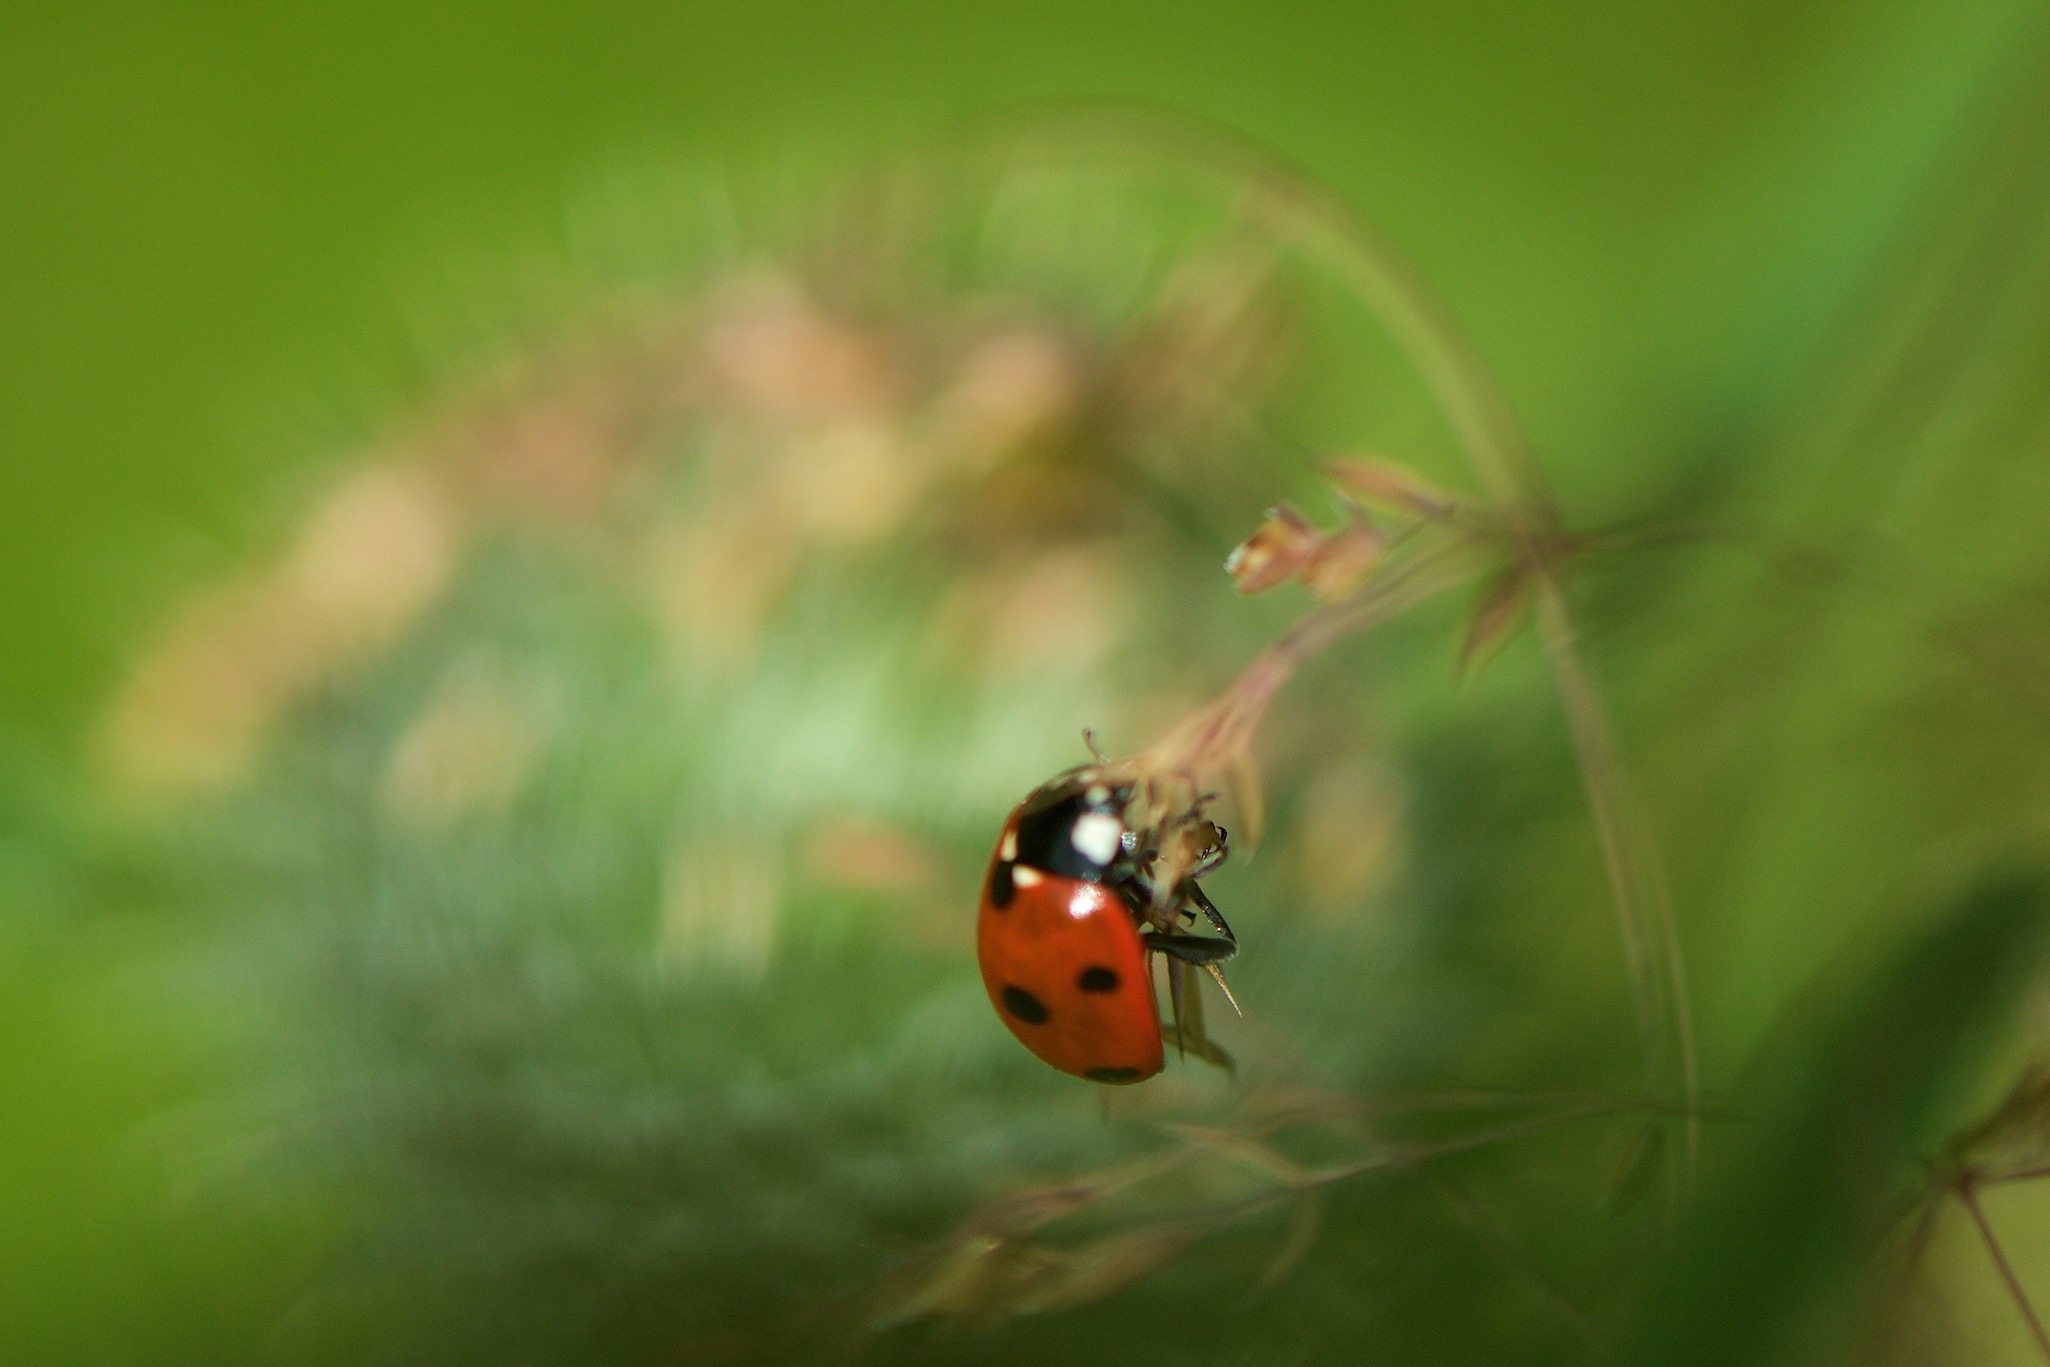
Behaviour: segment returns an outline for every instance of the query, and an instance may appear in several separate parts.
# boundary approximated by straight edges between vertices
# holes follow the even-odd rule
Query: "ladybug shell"
[[[978,918],[977,954],[988,996],[1008,1028],[1036,1056],[1059,1070],[1100,1083],[1134,1083],[1159,1073],[1164,1065],[1163,1044],[1146,955],[1133,912],[1120,892],[1101,882],[1033,866],[1019,847],[1019,827],[1031,802],[1008,819],[985,880]]]

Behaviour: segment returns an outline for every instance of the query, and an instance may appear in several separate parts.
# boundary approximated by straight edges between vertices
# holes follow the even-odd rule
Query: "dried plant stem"
[[[1482,358],[1436,294],[1376,223],[1321,181],[1253,139],[1195,117],[1141,105],[1092,101],[1041,108],[997,122],[991,129],[997,146],[1014,156],[1039,151],[1071,164],[1078,155],[1107,155],[1123,165],[1193,174],[1241,193],[1243,212],[1275,239],[1324,265],[1374,315],[1414,365],[1473,463],[1488,497],[1505,506],[1539,506],[1544,502],[1526,437]]]
[[[1557,519],[1530,445],[1493,376],[1452,315],[1378,226],[1320,183],[1264,149],[1216,129],[1200,129],[1205,148],[1237,170],[1258,195],[1265,219],[1278,235],[1325,260],[1403,349],[1436,397],[1486,493],[1502,508],[1529,510],[1519,521],[1519,560],[1536,581],[1545,648],[1562,698],[1607,869],[1637,1008],[1648,1081],[1656,1089],[1665,1081],[1663,1016],[1670,1014],[1686,1121],[1686,1170],[1691,1179],[1699,1155],[1698,1076],[1685,969],[1655,846],[1631,819],[1619,761],[1605,714],[1581,659],[1557,570],[1545,547],[1555,540]]]
[[[1503,507],[1531,510],[1518,524],[1522,568],[1536,583],[1540,632],[1570,730],[1609,880],[1646,1058],[1647,1081],[1656,1089],[1664,1084],[1665,1020],[1669,1015],[1684,1108],[1686,1171],[1691,1179],[1699,1158],[1698,1074],[1684,961],[1655,844],[1634,820],[1607,715],[1581,657],[1557,566],[1545,547],[1556,540],[1557,519],[1532,452],[1492,374],[1452,317],[1376,226],[1334,196],[1301,190],[1290,200],[1328,220],[1343,275],[1404,348],[1440,402],[1485,491]]]
[[[1510,519],[1512,550],[1535,585],[1545,649],[1562,699],[1602,851],[1631,979],[1648,1084],[1658,1090],[1677,1072],[1686,1120],[1686,1172],[1690,1181],[1698,1159],[1698,1075],[1684,962],[1655,844],[1639,820],[1633,819],[1611,730],[1581,657],[1551,547],[1559,545],[1559,520],[1530,444],[1492,373],[1449,309],[1375,222],[1317,179],[1251,139],[1188,116],[1133,106],[1086,104],[1009,121],[996,128],[999,144],[1015,156],[1038,147],[1071,162],[1079,154],[1121,156],[1123,164],[1173,169],[1221,182],[1242,195],[1244,212],[1279,240],[1324,265],[1378,319],[1430,389],[1489,500]],[[1221,743],[1255,725],[1272,694],[1303,660],[1329,643],[1324,633],[1354,629],[1317,615],[1255,662],[1230,696],[1205,719]],[[1677,1070],[1664,1062],[1668,1048],[1677,1054]]]
[[[1057,1262],[1062,1246],[1036,1242],[1047,1227],[1177,1172],[1209,1156],[1273,1178],[1267,1188],[1204,1208],[1162,1218],[1141,1216],[1137,1224],[1098,1237],[1098,1243],[1138,1236],[1179,1246],[1286,1203],[1297,1202],[1297,1217],[1269,1269],[1277,1276],[1306,1253],[1315,1233],[1314,1207],[1321,1192],[1360,1176],[1418,1170],[1440,1159],[1508,1143],[1573,1123],[1640,1112],[1648,1106],[1636,1098],[1572,1093],[1543,1111],[1434,1141],[1378,1144],[1360,1156],[1307,1169],[1257,1141],[1266,1135],[1302,1124],[1339,1124],[1347,1130],[1362,1108],[1355,1102],[1304,1107],[1233,1130],[1169,1125],[1185,1141],[1179,1146],[1089,1176],[1001,1200],[968,1218],[953,1236],[890,1277],[867,1321],[881,1328],[930,1315],[984,1315],[990,1307],[973,1299],[994,1284],[983,1269],[1007,1257]],[[1487,1107],[1543,1103],[1542,1095],[1452,1094],[1428,1100],[1457,1104],[1469,1101]],[[1547,1280],[1563,1310],[1585,1325],[1584,1312]],[[1416,1097],[1391,1109],[1440,1109]]]
[[[1700,1124],[1697,1065],[1688,982],[1663,874],[1652,841],[1632,830],[1632,808],[1624,800],[1624,781],[1604,709],[1575,646],[1573,626],[1557,579],[1543,580],[1537,602],[1539,629],[1562,701],[1602,853],[1630,975],[1635,1008],[1655,1091],[1667,1017],[1673,1023],[1683,1099],[1686,1171],[1691,1175],[1698,1162]],[[1661,977],[1671,1001],[1661,1000]]]
[[[1309,1170],[1294,1181],[1209,1209],[1180,1217],[1180,1221],[1207,1232],[1224,1226],[1282,1202],[1370,1174],[1406,1171],[1445,1157],[1480,1150],[1552,1130],[1563,1125],[1616,1114],[1622,1107],[1589,1103],[1497,1126],[1443,1141],[1389,1147],[1371,1156]]]
[[[2037,1180],[2050,1176],[2050,1166],[2037,1166],[2026,1168],[1989,1174],[1979,1178],[1976,1185],[1983,1186]]]
[[[1976,1184],[1968,1181],[1958,1187],[1958,1196],[1975,1222],[1983,1242],[2009,1293],[2026,1322],[2040,1351],[2050,1362],[2050,1337],[1994,1232],[1979,1200]]]

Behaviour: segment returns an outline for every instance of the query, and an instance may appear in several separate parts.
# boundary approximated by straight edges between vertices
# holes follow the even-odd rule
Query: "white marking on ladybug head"
[[[1005,829],[1000,843],[999,854],[1001,860],[1007,862],[1015,860],[1017,851],[1017,835],[1015,827]]]
[[[1100,866],[1108,866],[1119,852],[1124,832],[1123,824],[1115,817],[1106,813],[1090,812],[1077,818],[1070,831],[1070,840],[1075,849],[1093,864]]]
[[[1085,799],[1092,806],[1101,806],[1109,801],[1110,791],[1107,786],[1100,784],[1093,784],[1085,791]]]
[[[1019,865],[1013,869],[1013,882],[1018,887],[1029,888],[1039,885],[1043,880],[1043,875],[1029,866]]]

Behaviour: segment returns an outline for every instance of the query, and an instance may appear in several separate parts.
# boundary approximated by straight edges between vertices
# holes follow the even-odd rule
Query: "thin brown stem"
[[[1614,1106],[1586,1105],[1480,1131],[1446,1141],[1393,1147],[1369,1157],[1332,1165],[1308,1173],[1300,1179],[1184,1218],[1209,1228],[1217,1228],[1293,1197],[1373,1173],[1404,1171],[1441,1158],[1490,1147],[1570,1123],[1613,1114]]]
[[[1128,168],[1193,174],[1242,193],[1246,214],[1280,242],[1323,264],[1377,319],[1410,359],[1476,467],[1488,496],[1508,506],[1540,503],[1536,466],[1517,420],[1477,351],[1441,300],[1378,224],[1310,173],[1253,139],[1195,117],[1138,105],[1092,101],[1040,109],[1001,121],[991,130],[1013,155],[1038,146],[1068,162],[1080,155],[1109,155]]]
[[[2045,1165],[1988,1174],[1979,1178],[1976,1185],[1983,1186],[2038,1180],[2050,1176],[2050,1165]]]
[[[1371,1159],[1333,1166],[1318,1171],[1311,1180],[1321,1186],[1371,1171],[1398,1169],[1491,1146],[1545,1131],[1565,1123],[1610,1115],[1618,1111],[1616,1106],[1589,1104],[1521,1121],[1509,1123],[1437,1143],[1410,1145],[1392,1149]]]
[[[1684,1107],[1686,1172],[1695,1171],[1699,1150],[1698,1075],[1688,983],[1667,890],[1654,845],[1633,828],[1614,740],[1593,682],[1582,661],[1562,591],[1556,580],[1548,579],[1541,586],[1538,603],[1540,632],[1559,690],[1601,849],[1632,986],[1634,1004],[1645,1045],[1648,1083],[1655,1092],[1662,1087],[1664,1020],[1672,1019]]]
[[[2045,1360],[2050,1362],[2050,1338],[1992,1228],[1979,1199],[1975,1183],[1968,1181],[1958,1187],[1958,1195],[1972,1217],[1984,1243],[2010,1295],[2026,1322]]]
[[[1698,1076],[1684,964],[1656,851],[1646,833],[1627,822],[1621,771],[1607,721],[1579,656],[1554,557],[1559,519],[1530,444],[1494,375],[1444,302],[1374,221],[1307,172],[1252,139],[1197,119],[1141,107],[1094,103],[1035,113],[999,126],[1000,140],[1014,155],[1036,142],[1061,156],[1121,154],[1127,166],[1166,167],[1213,178],[1243,193],[1248,214],[1278,239],[1325,265],[1386,329],[1428,386],[1490,501],[1513,518],[1512,539],[1520,563],[1537,584],[1547,652],[1565,706],[1617,909],[1652,1085],[1663,1079],[1663,1018],[1669,1011],[1687,1122],[1686,1169],[1691,1178],[1698,1152]],[[1242,704],[1212,718],[1221,733],[1248,734],[1273,693],[1307,654],[1314,654],[1326,625],[1313,616],[1296,644],[1281,643],[1247,672]]]

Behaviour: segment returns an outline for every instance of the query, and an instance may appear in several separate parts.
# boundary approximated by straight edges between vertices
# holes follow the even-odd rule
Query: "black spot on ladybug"
[[[1000,861],[991,873],[989,887],[989,900],[997,910],[1006,910],[1014,899],[1015,887],[1013,876],[1013,865],[1007,861]]]
[[[1013,985],[1004,987],[1001,994],[1005,1006],[1015,1017],[1029,1024],[1044,1024],[1049,1018],[1049,1011],[1034,995],[1022,988]]]
[[[1078,987],[1085,993],[1108,993],[1116,990],[1120,982],[1119,975],[1109,967],[1093,966],[1082,971],[1077,980]]]
[[[1141,1069],[1127,1067],[1098,1067],[1087,1070],[1085,1075],[1088,1079],[1106,1083],[1119,1084],[1139,1081],[1144,1075]]]

